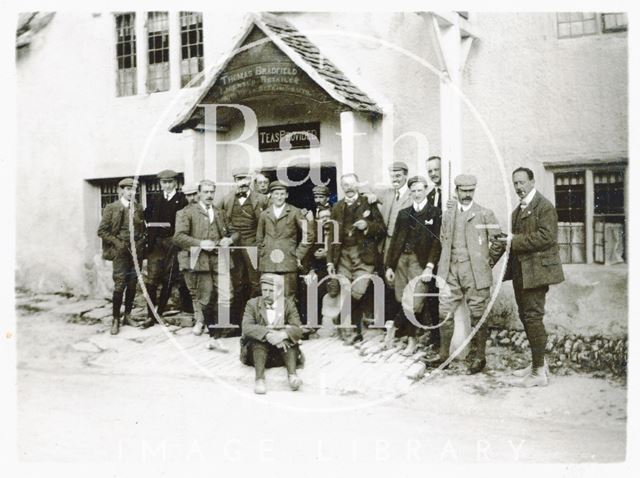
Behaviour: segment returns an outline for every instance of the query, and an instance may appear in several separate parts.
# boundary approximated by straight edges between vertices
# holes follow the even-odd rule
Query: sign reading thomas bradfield
[[[281,139],[288,136],[289,141],[292,149],[308,149],[312,147],[320,146],[320,122],[313,122],[309,123],[303,123],[258,127],[259,151],[263,152],[268,151],[281,151],[280,144]]]

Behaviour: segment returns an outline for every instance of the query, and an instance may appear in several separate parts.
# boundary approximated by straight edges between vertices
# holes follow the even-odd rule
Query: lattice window
[[[119,192],[118,183],[124,178],[112,178],[96,181],[100,188],[100,197],[101,211],[109,204],[119,199]],[[136,201],[140,201],[140,187],[138,187],[136,191]]]
[[[135,13],[124,13],[115,15],[116,33],[116,45],[117,79],[116,92],[117,96],[129,96],[137,94],[137,69],[136,46],[135,17]]]
[[[557,12],[558,36],[560,38],[572,38],[597,34],[598,32],[597,16],[595,12]]]
[[[594,182],[594,261],[600,263],[614,263],[626,261],[625,232],[626,222],[624,192],[624,171],[606,171],[604,172],[594,172],[593,178]]]
[[[203,44],[203,27],[202,12],[180,12],[181,52],[181,87],[185,86],[204,69]],[[195,81],[190,86],[196,86],[202,84],[202,75]]]
[[[147,91],[150,93],[170,90],[170,84],[169,40],[169,21],[168,12],[148,12],[147,23],[148,47],[148,62]]]
[[[602,31],[606,33],[626,31],[628,26],[628,19],[626,13],[601,13],[602,21]]]
[[[585,200],[585,177],[584,172],[573,172],[569,173],[555,173],[555,187],[556,207],[558,215],[558,242],[562,263],[585,263],[585,219],[586,215]]]

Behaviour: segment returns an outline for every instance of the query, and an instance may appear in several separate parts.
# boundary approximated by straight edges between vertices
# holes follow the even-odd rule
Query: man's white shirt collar
[[[473,205],[473,201],[471,201],[468,205],[464,205],[460,203],[460,208],[461,208],[463,212],[467,212]]]
[[[414,200],[413,204],[414,210],[416,210],[418,212],[422,210],[426,205],[428,201],[426,197],[419,203],[416,203]]]
[[[124,196],[123,195],[120,199],[121,202],[125,208],[128,208],[130,204],[130,201],[124,198]]]
[[[167,193],[165,192],[163,193],[166,200],[168,201],[172,199],[176,193],[176,192],[175,188],[171,193]]]
[[[404,184],[404,185],[400,187],[397,191],[399,192],[399,198],[402,198],[408,189],[407,183]]]
[[[275,218],[280,218],[284,209],[286,205],[286,203],[279,207],[277,207],[274,203],[273,207],[274,215],[277,217]]]
[[[529,205],[533,198],[536,193],[536,189],[534,187],[524,198],[520,200],[520,207],[524,209],[525,208]]]

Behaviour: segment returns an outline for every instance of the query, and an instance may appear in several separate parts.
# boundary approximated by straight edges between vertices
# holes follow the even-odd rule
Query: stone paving
[[[86,325],[88,329],[84,339],[70,344],[72,349],[83,355],[84,364],[105,373],[144,374],[166,374],[189,377],[212,378],[249,387],[253,385],[253,369],[239,362],[239,341],[238,337],[221,339],[230,352],[224,353],[207,350],[207,335],[195,336],[187,326],[192,318],[185,314],[172,314],[166,318],[167,326],[157,325],[148,329],[123,326],[117,336],[110,336],[111,308],[107,300],[81,299],[52,294],[34,296],[19,292],[16,297],[16,306],[21,315],[46,313],[63,319],[67,322]],[[370,397],[402,395],[426,374],[421,359],[430,352],[422,343],[412,357],[401,356],[402,342],[389,351],[382,347],[383,331],[370,329],[365,334],[365,342],[358,346],[345,346],[331,331],[321,330],[318,337],[302,342],[301,348],[306,358],[305,366],[299,372],[308,390],[341,395],[364,394]],[[513,382],[508,372],[510,368],[523,366],[526,362],[525,353],[511,350],[490,339],[488,343],[488,364],[486,372],[470,378],[469,385],[481,391],[493,388],[498,384],[509,384]],[[270,388],[286,388],[284,368],[267,369],[267,378]],[[464,374],[464,367],[455,361],[448,370],[439,375]],[[142,306],[133,310],[133,317],[143,318],[147,312]],[[427,369],[427,379],[433,378]]]

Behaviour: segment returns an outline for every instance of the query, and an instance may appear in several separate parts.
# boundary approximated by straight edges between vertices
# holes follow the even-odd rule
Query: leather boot
[[[116,335],[119,333],[120,319],[117,315],[112,318],[112,321],[110,333],[112,335]]]
[[[447,321],[443,323],[445,317],[441,317],[440,324],[441,322],[440,331],[440,340],[439,355],[432,359],[428,359],[424,362],[430,366],[435,367],[439,366],[449,358],[449,351],[454,329],[453,317],[450,317]]]

